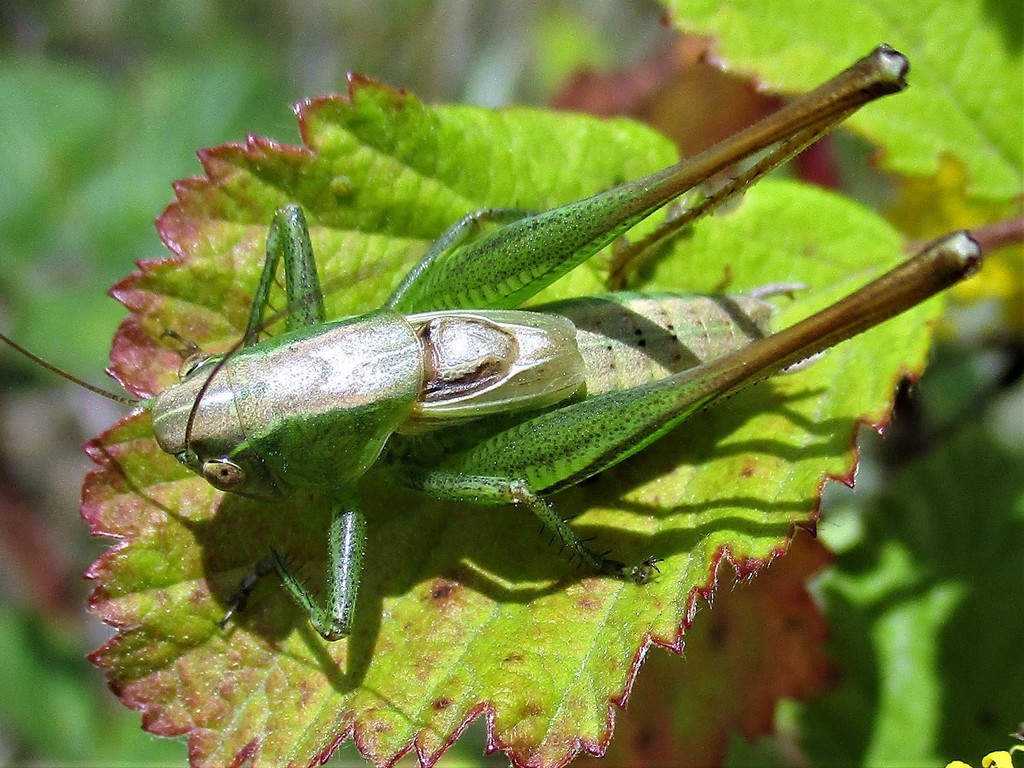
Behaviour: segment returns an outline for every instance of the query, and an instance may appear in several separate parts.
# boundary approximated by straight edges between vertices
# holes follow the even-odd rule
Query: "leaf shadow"
[[[445,503],[371,481],[364,483],[362,497],[369,530],[354,630],[348,640],[343,670],[273,576],[254,590],[246,610],[232,619],[272,645],[282,643],[297,626],[334,687],[341,693],[359,685],[373,660],[391,599],[423,593],[423,610],[434,610],[456,588],[467,589],[496,603],[524,604],[554,594],[590,576],[586,571],[565,561],[535,518],[518,508]],[[568,519],[600,505],[648,520],[647,530],[627,529],[617,525],[585,519],[575,527],[584,538],[593,537],[596,551],[612,548],[612,556],[629,563],[653,556],[668,558],[696,549],[704,538],[727,531],[739,537],[789,538],[796,523],[813,521],[818,497],[764,498],[736,493],[695,502],[640,503],[626,499],[631,491],[684,464],[697,466],[712,456],[738,456],[754,451],[789,461],[812,450],[826,456],[838,446],[848,447],[849,421],[841,420],[812,423],[791,408],[793,401],[816,394],[808,391],[782,398],[768,386],[738,394],[729,404],[682,426],[649,448],[584,484],[549,497],[558,512]],[[194,528],[211,594],[226,610],[238,584],[272,545],[302,565],[304,574],[321,593],[326,570],[329,505],[325,498],[306,494],[279,504],[266,504],[225,496],[212,518]],[[772,437],[724,445],[721,441],[754,415],[771,410],[821,438],[813,448],[794,447]],[[694,517],[718,511],[722,513],[688,526],[661,526],[670,518]],[[758,509],[759,521],[732,511]]]
[[[985,12],[1001,35],[1004,44],[1010,53],[1017,54],[1024,45],[1024,7],[1020,3],[1008,2],[1004,0],[985,0],[984,5]]]

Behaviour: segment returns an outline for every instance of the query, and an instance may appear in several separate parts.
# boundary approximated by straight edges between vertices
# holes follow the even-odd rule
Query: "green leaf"
[[[33,750],[37,762],[57,765],[86,764],[112,766],[172,766],[180,764],[177,745],[155,740],[140,731],[129,712],[113,708],[115,704],[96,684],[94,671],[82,662],[87,640],[84,634],[68,630],[68,626],[43,619],[11,606],[1,606],[0,611],[0,651],[5,662],[0,668],[0,708],[3,712],[6,735]],[[6,758],[11,761],[13,749],[7,745]]]
[[[907,0],[897,3],[838,0],[783,0],[766,9],[764,3],[748,0],[722,3],[711,0],[663,0],[673,15],[673,24],[682,30],[714,35],[721,58],[732,68],[753,71],[768,88],[792,93],[808,89],[881,43],[889,43],[911,59],[910,87],[905,94],[855,116],[849,124],[885,150],[884,163],[892,171],[915,176],[934,176],[944,152],[961,159],[969,171],[971,192],[976,196],[1005,201],[1024,190],[1024,59],[1022,52],[1024,6],[1013,0],[968,0],[952,3],[941,0]]]
[[[381,765],[414,748],[425,764],[434,762],[471,718],[487,713],[491,746],[506,750],[514,765],[562,765],[582,750],[600,754],[610,738],[614,703],[624,701],[650,641],[677,649],[699,592],[711,590],[722,557],[745,575],[785,550],[794,526],[813,523],[824,476],[851,477],[856,421],[884,422],[899,375],[920,370],[937,304],[933,302],[832,351],[807,369],[741,393],[599,478],[553,498],[557,510],[624,560],[663,556],[662,577],[644,587],[574,572],[537,531],[537,522],[521,510],[443,504],[368,481],[362,489],[371,535],[354,634],[348,640],[324,643],[277,585],[267,580],[225,632],[216,627],[237,584],[272,544],[302,564],[314,584],[323,583],[327,500],[305,494],[273,506],[221,495],[158,450],[146,414],[130,417],[89,446],[97,464],[84,489],[83,513],[95,532],[120,541],[94,568],[93,610],[119,631],[94,657],[125,704],[143,711],[146,728],[162,735],[188,734],[193,762],[202,766],[252,759],[255,765],[315,762],[350,734],[366,757]],[[467,211],[489,207],[542,208],[584,196],[670,163],[672,153],[665,140],[634,124],[528,110],[494,112],[464,107],[425,107],[408,95],[356,80],[347,99],[317,98],[298,110],[305,147],[289,147],[258,139],[201,153],[206,176],[178,183],[177,198],[158,223],[162,236],[179,259],[148,263],[113,291],[134,312],[115,339],[113,370],[131,391],[150,395],[173,381],[180,359],[161,333],[169,328],[211,350],[224,349],[240,337],[262,263],[267,225],[276,206],[295,200],[307,211],[331,315],[370,311],[380,303],[436,236]],[[704,223],[653,269],[649,286],[709,290],[732,274],[731,290],[780,281],[798,281],[808,286],[784,304],[779,323],[786,325],[858,286],[900,259],[900,236],[878,217],[847,200],[793,183],[774,182],[753,189],[739,209]],[[545,298],[592,292],[601,286],[600,258],[545,291]]]
[[[846,671],[847,683],[806,710],[803,726],[811,764],[943,764],[955,758],[971,761],[1007,743],[1020,720],[1024,693],[1019,640],[1024,634],[1024,615],[1019,609],[1019,576],[1024,570],[1024,449],[1003,444],[984,428],[968,428],[930,456],[906,468],[893,486],[873,502],[863,519],[846,517],[837,511],[828,534],[838,538],[852,528],[857,531],[821,584],[835,637],[832,652]]]

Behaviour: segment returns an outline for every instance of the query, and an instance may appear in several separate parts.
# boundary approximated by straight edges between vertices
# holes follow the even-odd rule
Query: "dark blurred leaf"
[[[813,764],[943,764],[946,760],[981,755],[1004,744],[1024,713],[1024,683],[1020,638],[1024,636],[1024,614],[1019,609],[1024,549],[1024,449],[1006,447],[983,428],[969,428],[933,455],[907,468],[892,488],[873,501],[862,523],[854,523],[857,543],[841,553],[835,568],[827,572],[822,587],[835,634],[832,652],[846,674],[847,684],[806,711],[803,721],[804,740]]]
[[[0,710],[4,714],[3,728],[36,755],[48,763],[81,764],[86,761],[111,767],[141,765],[158,766],[180,765],[181,745],[155,739],[138,730],[138,715],[115,711],[107,695],[97,689],[95,674],[80,663],[84,650],[81,636],[69,634],[68,629],[4,604],[0,609]]]
[[[606,757],[611,765],[659,768],[721,765],[731,734],[739,734],[751,741],[775,733],[774,713],[780,698],[808,700],[827,688],[835,673],[823,650],[828,628],[805,585],[830,559],[827,550],[807,533],[798,533],[788,552],[747,582],[720,582],[709,608],[699,611],[685,639],[683,659],[653,650],[636,685]]]

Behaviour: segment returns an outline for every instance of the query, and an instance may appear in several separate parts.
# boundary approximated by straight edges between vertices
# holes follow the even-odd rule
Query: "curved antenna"
[[[85,389],[112,401],[127,405],[134,406],[139,404],[139,400],[127,397],[113,393],[91,384],[59,368],[31,352],[1,332],[0,339],[16,351],[45,369]]]
[[[315,302],[323,292],[315,288],[303,294],[291,307],[274,311],[263,317],[262,321],[248,333],[243,333],[240,339],[224,352],[198,390],[194,399],[186,422],[185,435],[185,449],[189,449],[191,442],[191,437],[200,404],[211,384],[213,379],[236,353],[259,338],[265,330],[288,315],[295,307]],[[178,334],[172,331],[165,331],[165,335],[182,340]],[[188,346],[199,349],[198,345],[194,342],[186,340]]]
[[[246,339],[244,335],[240,340],[234,343],[215,364],[213,368],[198,390],[191,406],[185,428],[185,436],[184,441],[185,449],[189,450],[191,442],[191,436],[200,403],[217,373],[221,370],[231,357],[245,346]]]

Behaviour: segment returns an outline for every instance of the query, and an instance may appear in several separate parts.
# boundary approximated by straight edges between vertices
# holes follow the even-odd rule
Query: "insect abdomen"
[[[561,302],[536,309],[561,315],[571,320],[577,326],[577,344],[584,360],[587,395],[637,386],[719,357],[767,334],[774,307],[762,299],[745,295],[651,294],[616,293]]]

